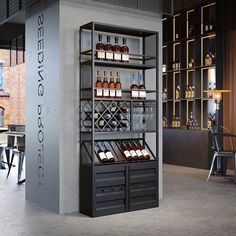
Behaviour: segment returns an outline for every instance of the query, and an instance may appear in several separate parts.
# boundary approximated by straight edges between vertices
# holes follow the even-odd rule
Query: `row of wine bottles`
[[[184,92],[185,99],[194,99],[195,95],[195,87],[190,85],[186,85],[185,94]],[[177,85],[175,91],[175,99],[178,100],[182,97],[180,96],[181,94],[180,86],[178,85]],[[162,100],[164,101],[167,100],[167,88],[164,88],[162,96]]]
[[[116,81],[114,81],[114,74],[111,70],[110,73],[110,80],[108,83],[108,78],[107,71],[104,71],[103,76],[103,82],[101,78],[101,74],[99,70],[97,70],[97,79],[95,83],[95,96],[97,97],[110,98],[121,98],[122,96],[122,84],[121,84],[119,72],[116,72]],[[146,97],[146,88],[144,84],[143,77],[143,76],[140,72],[139,74],[133,73],[132,76],[132,84],[130,87],[131,91],[130,94],[130,98],[135,99],[145,99]],[[138,85],[137,81],[137,77],[138,77],[139,83]]]
[[[119,42],[119,38],[117,37],[114,38],[115,41],[113,46],[111,43],[111,36],[108,35],[106,38],[107,38],[107,42],[105,45],[102,41],[102,36],[100,33],[98,36],[98,41],[96,45],[96,59],[101,60],[113,61],[120,62],[128,63],[129,61],[129,48],[126,44],[126,38],[123,38],[123,45],[120,45]]]
[[[125,160],[130,161],[145,160],[149,160],[150,156],[145,146],[140,143],[139,140],[117,140],[115,142],[120,152],[125,159]],[[95,152],[98,158],[101,163],[114,162],[120,158],[115,158],[114,153],[115,155],[115,153],[108,149],[106,143],[107,142],[95,142]]]
[[[195,117],[193,112],[190,112],[190,116],[186,124],[186,128],[188,129],[195,130],[199,129],[197,119]],[[173,115],[170,126],[172,128],[181,128],[181,121],[179,116]],[[212,125],[214,121],[213,115],[210,112],[208,120],[208,128],[212,127]],[[168,128],[168,125],[166,117],[163,117],[163,119],[162,124],[163,128]]]

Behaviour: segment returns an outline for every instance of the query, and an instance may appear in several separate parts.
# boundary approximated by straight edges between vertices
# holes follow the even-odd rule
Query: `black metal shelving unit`
[[[93,217],[136,210],[159,206],[158,179],[158,130],[160,126],[158,123],[159,108],[158,97],[158,54],[159,36],[158,32],[130,28],[105,24],[95,22],[91,22],[80,27],[80,144],[80,212]],[[125,70],[126,76],[133,71],[142,73],[146,89],[147,99],[130,99],[130,87],[122,87],[122,98],[95,98],[95,77],[97,68],[107,70]],[[128,37],[130,44],[129,63],[102,61],[96,60],[96,37],[98,33],[108,35],[115,35],[119,37]],[[119,140],[138,140],[143,147],[147,150],[150,156],[150,160],[134,161],[127,161],[123,156],[117,144]],[[115,161],[111,163],[102,163],[97,159],[95,142],[101,145],[105,144],[115,157]],[[120,121],[117,117],[118,113],[125,121],[128,127],[118,126]],[[148,140],[150,140],[149,135],[155,136],[155,141],[149,145]],[[109,124],[111,120],[115,121],[115,128]],[[103,126],[99,126],[99,120],[102,120]],[[109,114],[107,119],[104,118],[104,114]],[[137,126],[138,122],[142,124],[141,128]],[[110,111],[112,107],[114,111]]]

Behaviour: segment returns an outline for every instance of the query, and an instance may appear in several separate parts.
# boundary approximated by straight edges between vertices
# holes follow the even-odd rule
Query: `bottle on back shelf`
[[[143,76],[140,72],[139,77],[139,98],[144,99],[146,99],[146,88],[144,84]]]
[[[112,99],[113,98],[116,96],[115,86],[113,73],[111,70],[110,75],[110,81],[108,85],[109,89],[110,89],[109,91],[109,95]]]
[[[133,73],[132,78],[133,81],[131,87],[130,86],[131,92],[131,98],[133,99],[137,99],[139,95],[138,86],[136,82],[136,75],[137,74]]]
[[[193,100],[195,96],[195,88],[196,87],[192,86],[191,97]]]
[[[126,160],[131,161],[132,160],[132,156],[128,149],[127,148],[123,143],[124,142],[118,141],[117,142],[118,147],[122,154],[126,159]]]
[[[96,59],[99,60],[105,60],[105,56],[104,45],[102,42],[102,35],[99,34],[98,37],[98,41],[96,45]]]
[[[102,85],[100,72],[101,71],[97,70],[97,80],[95,84],[95,96],[98,97],[102,97],[103,96]]]
[[[164,101],[167,100],[167,88],[164,88],[162,96],[162,100]]]
[[[175,95],[176,96],[175,99],[178,100],[180,99],[180,87],[181,86],[177,85]]]
[[[118,71],[116,74],[116,81],[115,85],[116,93],[116,98],[121,98],[122,96],[122,89],[121,91],[122,86],[120,80],[120,76]]]
[[[98,158],[100,162],[104,163],[108,162],[108,159],[104,151],[102,151],[102,149],[100,147],[98,142],[95,142],[95,147],[97,148],[97,152],[96,153]]]
[[[113,155],[110,150],[107,149],[105,142],[103,142],[101,143],[104,149],[105,149],[104,152],[107,158],[108,162],[114,162],[115,160]]]
[[[121,61],[121,49],[119,43],[119,38],[117,37],[115,37],[115,45],[113,47],[114,57],[114,61],[119,62]]]
[[[108,86],[109,88],[107,80],[107,73],[108,72],[104,71],[104,76],[102,84],[103,92],[103,96],[104,98],[108,98],[109,96],[109,91]]]
[[[185,94],[185,98],[188,99],[189,97],[189,87],[190,86],[186,85]]]
[[[105,53],[105,59],[109,61],[111,61],[115,58],[113,58],[113,53],[112,48],[113,48],[111,44],[110,43],[111,37],[109,36],[107,36],[107,45],[106,43],[104,47]]]
[[[126,38],[123,38],[123,44],[121,48],[120,49],[121,53],[122,51],[122,59],[121,57],[122,62],[128,63],[129,61],[129,49],[127,45],[126,44]]]
[[[168,118],[164,117],[163,118],[162,124],[163,128],[167,128],[167,119]]]

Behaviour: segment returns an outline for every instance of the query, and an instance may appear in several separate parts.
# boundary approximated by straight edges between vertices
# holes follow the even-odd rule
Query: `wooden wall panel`
[[[223,120],[224,126],[228,128],[231,132],[236,133],[236,30],[230,30],[226,32],[225,39],[225,48],[224,69],[224,79],[223,77],[224,84],[224,88],[227,89],[231,89],[231,93],[224,95],[223,106]],[[229,148],[229,140],[224,140],[224,145]],[[229,161],[229,168],[233,168],[233,161]],[[234,149],[236,149],[236,138],[234,138]]]

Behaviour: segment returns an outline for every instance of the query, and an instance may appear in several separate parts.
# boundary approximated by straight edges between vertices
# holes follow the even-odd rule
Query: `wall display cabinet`
[[[216,3],[213,1],[208,1],[203,5],[199,5],[193,8],[181,10],[172,17],[164,18],[163,21],[163,94],[163,127],[170,129],[181,129],[187,131],[192,130],[197,132],[202,131],[206,131],[206,137],[208,137],[207,129],[213,125],[215,117],[215,103],[211,94],[203,91],[217,88],[220,83],[216,80],[221,76],[217,75],[220,65],[216,63],[218,52],[222,50],[219,46],[219,40],[217,41],[218,34],[216,26]],[[166,153],[169,145],[164,143],[164,161]],[[175,157],[171,158],[168,156],[169,163],[175,164]],[[166,132],[164,131],[164,135],[171,136],[171,131]],[[173,135],[172,139],[178,136]],[[207,168],[205,164],[203,168]],[[193,167],[197,166],[193,164]],[[185,165],[184,161],[182,164]]]
[[[215,3],[208,3],[210,4],[199,7],[195,9],[185,10],[171,17],[163,19],[164,34],[163,35],[163,120],[164,128],[171,128],[196,129],[207,130],[210,118],[214,117],[214,103],[210,94],[204,93],[204,90],[216,88],[216,42],[215,19]],[[169,29],[173,29],[171,33]]]
[[[159,125],[157,119],[159,110],[158,103],[158,32],[128,28],[92,22],[80,27],[80,156],[80,212],[93,217],[153,207],[157,207],[159,203],[158,188],[158,134]],[[155,140],[154,145],[150,141],[150,137]]]

